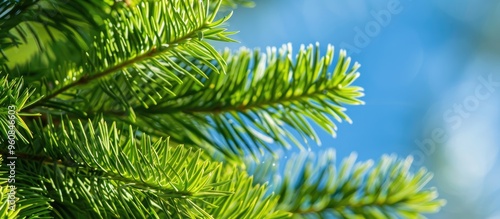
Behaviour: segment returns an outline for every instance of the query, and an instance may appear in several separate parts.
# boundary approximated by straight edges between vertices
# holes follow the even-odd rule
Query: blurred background
[[[408,0],[353,0],[349,1],[331,0],[257,0],[255,8],[237,8],[230,22],[230,29],[241,31],[233,37],[241,43],[219,45],[236,49],[241,46],[264,49],[268,46],[277,46],[291,42],[296,52],[300,45],[318,42],[326,50],[326,44],[333,44],[338,49],[345,48],[353,60],[361,63],[361,76],[355,84],[365,88],[364,106],[348,107],[347,112],[354,124],[340,124],[336,139],[319,130],[322,141],[322,146],[312,145],[309,150],[317,153],[334,147],[339,158],[345,157],[355,150],[360,160],[379,159],[382,154],[412,155],[415,159],[414,168],[426,167],[436,174],[430,185],[438,187],[441,197],[447,199],[448,203],[439,214],[430,215],[430,218],[477,218],[500,219],[500,160],[498,155],[500,144],[500,1],[488,0],[433,0],[412,1]],[[285,158],[299,150],[293,150],[281,154]]]

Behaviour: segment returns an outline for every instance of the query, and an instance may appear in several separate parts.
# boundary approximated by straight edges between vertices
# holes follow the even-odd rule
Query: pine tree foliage
[[[296,218],[423,218],[422,214],[438,211],[439,206],[444,205],[444,200],[436,200],[438,192],[434,189],[422,190],[423,186],[433,177],[424,167],[413,174],[409,171],[414,158],[410,157],[403,160],[399,159],[394,155],[390,156],[383,156],[377,164],[372,160],[364,162],[356,162],[357,155],[353,153],[337,165],[335,151],[329,150],[319,156],[309,153],[295,155],[286,162],[286,173],[283,178],[277,173],[277,164],[282,163],[271,157],[266,158],[264,168],[257,165],[251,160],[247,162],[250,167],[248,171],[261,181],[268,181],[274,185],[272,190],[277,192],[280,197],[278,208],[293,213]]]
[[[77,212],[63,212],[64,208],[56,210],[65,218],[91,213],[93,217],[106,218],[119,217],[125,210],[130,218],[146,218],[149,213],[154,213],[156,218],[230,218],[234,215],[244,215],[248,218],[262,218],[270,216],[267,212],[273,212],[273,206],[267,203],[276,203],[276,197],[265,196],[265,188],[258,186],[252,187],[251,179],[235,171],[224,171],[222,163],[201,159],[201,150],[193,150],[180,146],[169,146],[167,140],[159,139],[155,141],[148,137],[135,138],[132,127],[118,128],[116,124],[107,125],[103,120],[96,122],[91,121],[74,123],[70,122],[61,124],[61,128],[56,128],[52,122],[45,128],[38,128],[35,134],[40,137],[37,143],[45,145],[44,151],[36,154],[57,159],[51,166],[34,167],[33,172],[40,172],[42,168],[53,177],[49,178],[50,182],[44,183],[48,190],[53,192],[54,201],[60,206],[65,206],[66,202],[73,203],[76,196],[84,195],[78,202]],[[257,202],[257,206],[244,207],[232,205],[233,199],[250,205]],[[66,175],[71,175],[75,177],[67,180],[58,180]],[[80,209],[93,209],[89,213]],[[258,206],[259,212],[253,209]]]
[[[270,152],[269,143],[276,143],[288,147],[292,145],[303,145],[284,127],[294,128],[302,137],[304,143],[309,139],[320,142],[309,121],[313,121],[329,133],[335,135],[336,126],[332,119],[350,121],[341,104],[363,104],[357,98],[363,95],[361,87],[351,86],[352,82],[359,76],[357,63],[350,67],[350,58],[346,58],[345,51],[340,51],[337,63],[333,66],[334,54],[333,46],[329,46],[324,56],[320,56],[319,45],[300,48],[298,55],[293,55],[291,45],[287,44],[280,49],[270,48],[263,55],[259,50],[253,51],[244,48],[234,54],[227,50],[222,54],[227,63],[227,75],[219,74],[206,67],[202,70],[210,77],[203,79],[204,86],[199,85],[193,80],[189,79],[172,90],[178,95],[165,99],[148,109],[142,107],[134,109],[140,127],[150,126],[150,130],[165,130],[166,134],[179,142],[187,142],[199,136],[204,136],[197,142],[192,142],[199,144],[206,141],[229,156],[234,154],[239,155],[265,149]],[[200,133],[200,127],[205,127],[206,133]],[[330,67],[334,68],[332,73],[328,71]]]
[[[122,108],[129,109],[128,95],[132,95],[135,100],[147,106],[143,99],[153,99],[156,94],[160,99],[163,95],[172,94],[167,85],[181,82],[180,77],[176,72],[194,78],[193,74],[180,66],[186,65],[193,69],[196,74],[206,75],[186,57],[191,57],[202,63],[213,66],[208,60],[224,61],[213,47],[206,42],[206,39],[230,41],[225,35],[232,34],[225,32],[223,28],[218,27],[225,19],[214,21],[215,13],[211,12],[205,3],[197,1],[182,1],[175,4],[164,4],[157,2],[140,3],[137,7],[121,11],[116,16],[105,21],[103,30],[96,36],[89,50],[85,51],[80,66],[70,62],[61,64],[42,75],[36,88],[46,95],[40,104],[49,101],[49,106],[60,105],[57,101],[57,96],[62,94],[77,100],[84,99],[89,96],[98,101],[106,102],[105,96],[109,96],[114,99],[119,98]],[[105,79],[92,87],[65,93],[72,88],[85,85],[90,81],[99,79]],[[117,88],[121,84],[127,85],[119,90],[127,93],[110,92],[108,87],[113,86],[113,81]],[[224,62],[220,66],[225,66]]]
[[[347,158],[338,166],[332,150],[317,158],[309,154],[301,154],[291,159],[281,175],[271,159],[262,164],[255,159],[262,155],[272,155],[277,147],[303,147],[311,141],[320,142],[314,127],[318,126],[335,137],[338,122],[352,122],[345,112],[346,105],[362,105],[363,89],[353,84],[358,76],[359,63],[351,64],[351,60],[342,49],[337,54],[331,45],[323,52],[319,44],[300,47],[295,53],[290,44],[264,51],[242,48],[237,51],[217,51],[211,42],[235,42],[229,37],[236,32],[226,30],[231,7],[254,5],[250,1],[228,0],[97,1],[27,0],[0,2],[0,124],[1,138],[0,213],[3,218],[310,218],[424,218],[423,214],[437,211],[445,203],[438,199],[436,189],[425,187],[432,175],[423,168],[414,174],[410,169],[411,158],[383,157],[380,161],[356,162],[354,157]],[[11,191],[15,191],[15,210],[10,210]],[[13,177],[12,156],[16,156],[15,165],[15,183]]]
[[[22,67],[30,67],[18,64],[31,64],[35,59],[27,59],[28,57],[19,56],[12,52],[13,47],[32,50],[33,54],[37,54],[44,53],[43,60],[47,61],[48,56],[50,56],[50,61],[54,61],[61,51],[65,52],[67,56],[72,51],[87,50],[87,44],[106,18],[112,15],[119,8],[123,5],[110,0],[70,1],[34,0],[12,1],[9,0],[0,2],[0,23],[1,27],[0,36],[0,67],[13,69],[18,68],[17,74],[30,74]],[[39,71],[40,66],[49,67],[45,65],[38,65],[34,71]],[[53,44],[57,44],[58,49],[54,51]]]
[[[29,106],[28,100],[35,90],[25,87],[22,79],[8,80],[8,76],[3,76],[0,80],[0,97],[2,97],[0,100],[0,126],[1,136],[3,140],[8,139],[9,129],[15,125],[11,123],[11,119],[9,116],[9,111],[16,111],[16,109],[22,109],[27,106]],[[36,116],[40,114],[26,113],[19,113],[17,114],[10,114],[18,121],[20,121],[19,128],[22,130],[16,130],[15,134],[19,140],[26,142],[28,141],[26,136],[23,135],[23,132],[27,132],[32,137],[29,132],[29,127],[22,120],[21,116]]]

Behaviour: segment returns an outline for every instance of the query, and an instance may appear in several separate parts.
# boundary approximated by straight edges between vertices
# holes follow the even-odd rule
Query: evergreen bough
[[[253,2],[228,0],[211,2],[207,0],[122,1],[102,0],[73,1],[63,0],[9,0],[0,2],[0,132],[2,161],[0,184],[0,213],[3,218],[285,218],[424,218],[423,214],[436,212],[445,202],[438,199],[436,189],[424,187],[432,175],[423,169],[411,174],[411,157],[402,160],[394,156],[383,156],[380,161],[357,162],[354,154],[337,164],[335,154],[331,149],[317,158],[312,153],[299,154],[290,159],[282,175],[273,164],[280,162],[273,151],[280,147],[302,146],[309,141],[320,141],[310,123],[315,123],[333,136],[337,130],[335,122],[350,121],[343,106],[361,104],[362,88],[352,85],[358,74],[359,63],[352,64],[342,49],[337,55],[331,45],[322,56],[319,45],[303,46],[294,54],[291,45],[259,51],[243,48],[238,51],[217,51],[210,43],[214,41],[233,42],[225,26],[230,16],[229,9],[240,4],[251,6]],[[15,211],[8,201],[11,186],[15,186]],[[10,160],[15,155],[15,182],[9,182],[12,174]],[[9,141],[15,134],[15,144]]]

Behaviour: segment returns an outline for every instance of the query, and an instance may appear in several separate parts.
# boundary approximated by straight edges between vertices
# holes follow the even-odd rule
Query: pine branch
[[[363,89],[352,85],[359,75],[357,62],[353,66],[343,50],[334,62],[334,49],[331,45],[323,55],[318,46],[301,47],[294,56],[290,44],[279,49],[270,48],[264,53],[243,48],[238,52],[217,52],[208,40],[233,42],[224,26],[231,14],[222,18],[219,9],[250,3],[245,0],[221,0],[216,2],[192,0],[167,0],[161,1],[119,0],[101,1],[28,0],[0,2],[0,70],[11,78],[0,76],[0,128],[2,140],[11,138],[15,129],[16,183],[18,189],[17,212],[7,211],[8,166],[0,165],[0,216],[10,218],[76,218],[81,216],[91,218],[226,218],[424,218],[423,214],[437,211],[445,202],[438,199],[435,189],[425,187],[432,175],[423,168],[414,174],[410,171],[411,159],[402,160],[385,156],[376,165],[372,161],[356,163],[355,156],[348,157],[337,167],[333,151],[325,153],[317,159],[311,155],[298,155],[289,161],[283,181],[277,175],[279,161],[266,161],[266,165],[249,164],[247,154],[273,152],[272,142],[287,148],[293,145],[300,147],[312,140],[321,143],[312,125],[316,124],[335,137],[338,122],[352,122],[345,112],[345,106],[362,104]],[[29,57],[11,56],[28,47],[35,48]],[[0,156],[11,155],[10,147],[0,149]],[[247,167],[229,161],[247,159]],[[173,146],[169,139],[189,145]],[[37,120],[29,116],[40,116]]]
[[[39,174],[33,174],[45,183],[40,185],[53,201],[51,205],[72,208],[79,204],[80,213],[85,212],[101,217],[114,217],[125,214],[132,218],[141,214],[147,215],[153,212],[158,214],[157,218],[182,216],[197,218],[219,218],[232,212],[236,215],[246,215],[250,218],[275,218],[288,214],[275,209],[277,197],[266,197],[264,186],[253,186],[251,178],[235,171],[229,171],[218,162],[201,159],[201,151],[191,151],[181,146],[172,148],[165,140],[153,141],[146,136],[136,139],[134,130],[130,128],[119,129],[116,125],[108,126],[105,121],[84,123],[80,122],[74,123],[62,118],[60,127],[55,126],[49,118],[49,124],[44,127],[38,125],[35,129],[37,137],[32,141],[36,144],[44,145],[44,152],[40,155],[31,155],[31,159],[22,159],[28,164],[29,170]],[[240,208],[231,204],[233,201],[246,202],[249,208]],[[70,214],[62,209],[56,209],[52,212],[59,214]],[[135,211],[128,211],[126,207],[113,207],[108,205],[128,206]],[[64,165],[69,163],[78,165]],[[40,161],[41,156],[46,158]],[[93,188],[91,191],[84,188]],[[229,216],[223,218],[234,218]]]
[[[214,49],[203,40],[209,39],[223,41],[231,41],[227,36],[231,33],[220,27],[230,16],[214,21],[216,11],[210,13],[203,2],[197,1],[185,1],[181,2],[173,1],[144,3],[121,12],[119,16],[106,22],[107,30],[95,39],[93,49],[88,52],[82,66],[76,68],[72,65],[58,69],[53,74],[63,76],[64,78],[55,79],[56,87],[52,84],[48,85],[40,90],[51,92],[29,109],[44,105],[47,101],[72,90],[69,94],[79,93],[75,88],[113,75],[117,77],[124,76],[128,82],[127,91],[140,90],[131,79],[136,78],[140,81],[146,80],[150,84],[169,84],[173,82],[180,83],[179,75],[186,75],[197,81],[195,74],[205,75],[197,66],[187,60],[184,56],[194,57],[209,66],[213,66],[208,60],[220,61],[221,71],[224,71],[224,61]],[[102,95],[120,95],[119,93],[107,90],[103,87],[96,89]],[[170,95],[175,94],[167,87],[161,88]],[[143,102],[143,98],[135,94],[134,99]],[[175,60],[185,60],[182,65],[176,64]],[[125,101],[120,105],[125,109],[129,107]],[[83,93],[88,92],[96,92],[94,87]],[[72,72],[71,74],[61,75],[61,72]],[[193,69],[194,73],[189,72],[184,68]],[[59,80],[64,79],[62,84]],[[220,70],[214,68],[215,72]],[[105,83],[102,79],[100,83]],[[124,96],[119,98],[124,100]]]
[[[114,108],[101,108],[106,116],[118,116],[122,121],[129,119],[129,123],[139,127],[145,132],[152,133],[151,130],[160,130],[177,141],[199,145],[211,145],[228,156],[237,155],[247,152],[253,153],[265,150],[272,152],[271,148],[266,148],[269,143],[275,142],[286,147],[293,145],[303,145],[290,132],[285,130],[285,126],[292,127],[301,135],[306,143],[309,138],[319,143],[319,139],[309,123],[312,121],[334,136],[337,127],[331,119],[351,121],[344,111],[343,104],[364,104],[357,98],[363,95],[361,88],[350,85],[359,76],[357,63],[349,70],[350,59],[345,57],[345,52],[341,51],[334,72],[328,72],[333,60],[333,47],[329,47],[325,56],[320,57],[318,47],[301,48],[295,60],[292,59],[291,48],[284,46],[279,52],[270,48],[267,54],[260,54],[257,50],[253,54],[245,49],[234,55],[226,51],[223,55],[227,61],[227,75],[214,74],[208,66],[201,69],[208,74],[209,79],[199,79],[206,85],[202,86],[187,78],[182,85],[174,86],[173,90],[178,96],[164,98],[156,101],[154,105],[147,108],[137,105],[128,111],[121,111]]]
[[[131,59],[123,62],[97,73],[93,74],[85,75],[76,81],[69,84],[44,97],[37,102],[26,109],[28,110],[41,105],[45,102],[74,87],[87,84],[96,80],[107,76],[137,63],[139,63],[145,60],[159,55],[163,53],[167,53],[170,49],[171,50],[175,48],[172,46],[167,46],[167,50],[159,51],[154,47],[150,50]],[[188,39],[193,37],[196,33],[205,27],[201,27],[185,36],[169,44],[169,45],[173,45],[182,43]]]
[[[312,154],[302,154],[292,157],[287,163],[285,170],[284,178],[276,177],[278,167],[258,173],[259,168],[250,168],[250,174],[254,171],[261,177],[260,181],[269,181],[274,186],[273,190],[280,196],[278,209],[292,213],[294,218],[423,218],[423,214],[435,212],[445,204],[445,200],[438,200],[435,188],[424,188],[433,176],[423,168],[413,175],[410,171],[412,160],[411,157],[401,161],[394,156],[384,156],[375,166],[372,160],[365,162],[356,162],[356,154],[343,160],[337,168],[335,155],[334,151],[328,151],[317,158]],[[280,161],[271,159],[264,162],[280,164]]]
[[[30,113],[19,113],[24,109],[29,107],[34,102],[27,100],[34,94],[34,90],[25,86],[22,79],[17,79],[9,80],[7,76],[0,78],[0,138],[0,142],[10,142],[7,140],[16,140],[20,139],[24,142],[28,142],[27,137],[32,137],[29,127],[26,124],[21,116],[37,116],[40,114]],[[15,131],[15,135],[10,134]]]
[[[0,36],[0,54],[2,54],[2,58],[0,62],[4,70],[14,72],[14,69],[24,65],[24,61],[18,56],[19,52],[28,53],[32,52],[35,54],[48,53],[52,50],[50,44],[60,41],[65,41],[64,47],[75,51],[87,49],[87,40],[102,24],[102,20],[111,15],[120,8],[109,4],[105,1],[96,0],[82,1],[42,0],[30,0],[26,1],[3,1],[0,5],[0,25],[2,29]],[[22,71],[16,73],[23,75]]]
[[[29,172],[23,172],[23,174],[15,174],[14,178],[10,178],[11,174],[10,175],[11,168],[2,162],[2,156],[0,156],[0,215],[4,218],[12,219],[17,218],[37,217],[41,218],[46,217],[50,214],[51,209],[49,204],[52,200],[44,195],[42,191],[39,187],[33,185],[34,180],[33,179],[36,174]],[[16,160],[16,171],[18,171],[20,166],[27,164],[20,160]],[[13,200],[8,200],[12,194],[15,198],[15,205],[10,207],[9,203]],[[14,210],[10,208],[14,206]]]

